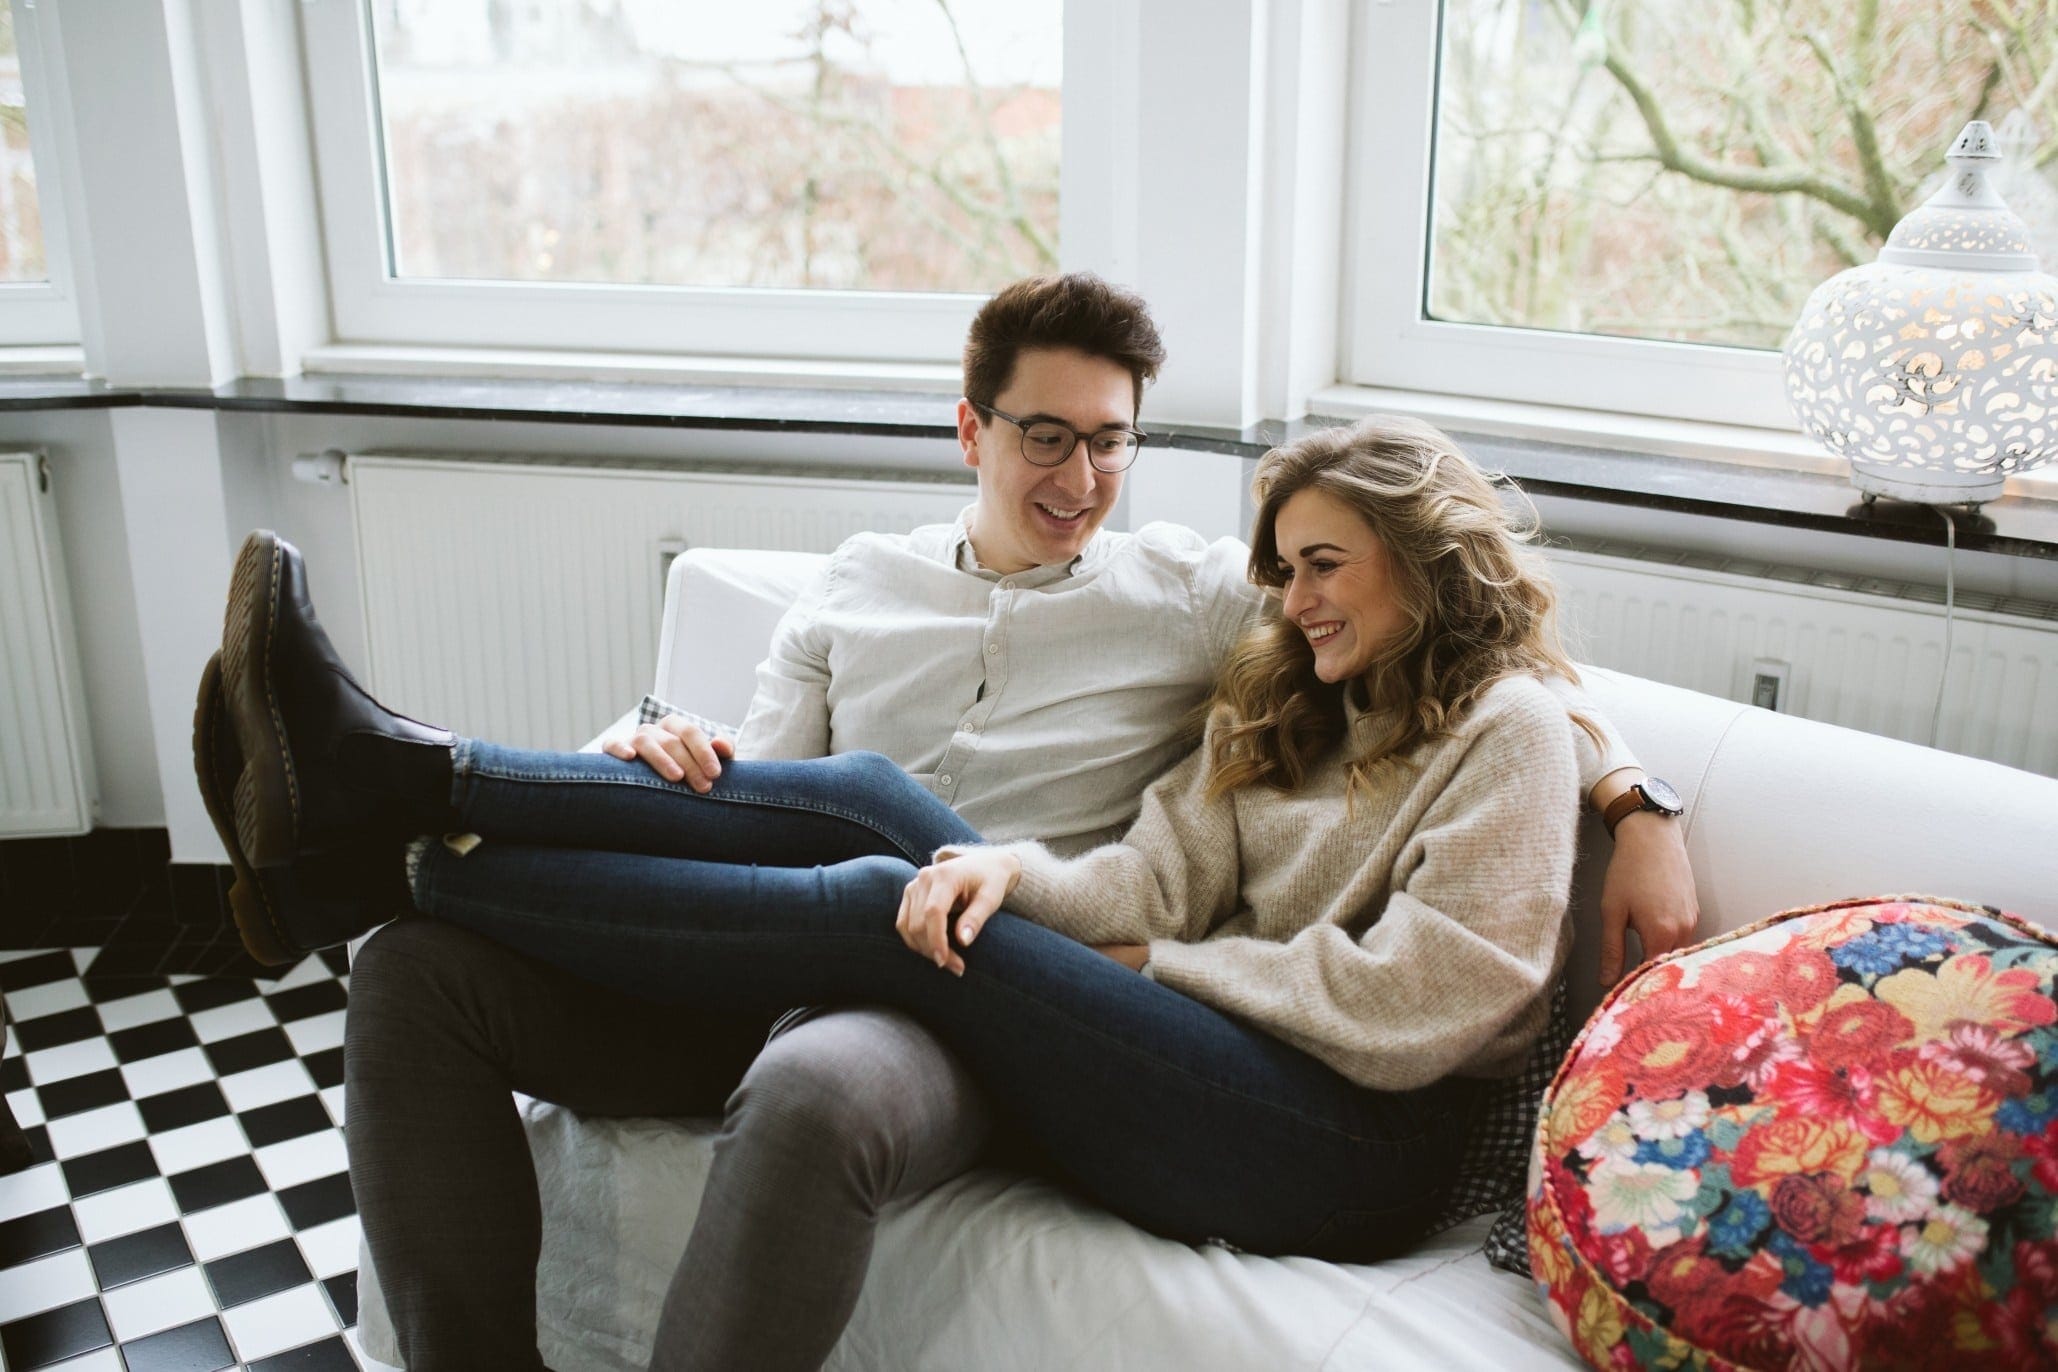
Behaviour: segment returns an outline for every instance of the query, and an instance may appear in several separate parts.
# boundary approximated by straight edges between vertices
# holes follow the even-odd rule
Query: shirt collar
[[[1104,530],[1097,532],[1078,556],[1068,562],[1042,565],[1020,572],[1008,574],[1006,578],[1011,585],[1027,589],[1042,588],[1092,569],[1104,558],[1108,536]],[[970,541],[970,524],[976,505],[964,507],[957,518],[947,551],[952,565],[959,570],[991,582],[1002,581],[1002,574],[981,566]]]

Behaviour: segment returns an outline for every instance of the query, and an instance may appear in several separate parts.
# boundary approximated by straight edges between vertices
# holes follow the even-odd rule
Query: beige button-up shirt
[[[1116,838],[1135,816],[1143,791],[1190,750],[1199,735],[1187,728],[1230,649],[1261,611],[1266,597],[1246,579],[1248,548],[1232,538],[1209,542],[1189,529],[1160,522],[1131,533],[1102,531],[1075,561],[1002,576],[979,566],[968,542],[968,511],[954,524],[923,527],[905,535],[860,534],[844,542],[778,625],[735,747],[744,758],[798,759],[866,749],[882,753],[906,770],[991,841],[1035,838],[1064,854]],[[1582,747],[1583,785],[1631,760],[1612,737],[1609,752]],[[1593,714],[1582,693],[1566,684],[1566,703]]]

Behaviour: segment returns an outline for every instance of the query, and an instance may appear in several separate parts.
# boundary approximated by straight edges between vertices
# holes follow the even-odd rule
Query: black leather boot
[[[409,835],[451,827],[448,782],[452,733],[394,713],[378,703],[342,664],[312,608],[299,550],[268,530],[248,537],[236,558],[225,622],[220,671],[227,718],[241,756],[241,769],[231,789],[234,827],[244,856],[255,869],[283,867],[296,858],[375,836]],[[393,778],[413,778],[414,785],[365,785],[366,769],[339,770],[340,753],[347,750],[361,762],[369,757]]]
[[[234,789],[245,768],[242,752],[227,721],[219,653],[204,669],[196,705],[193,741],[196,778],[205,806],[230,859],[235,876],[229,895],[233,919],[246,950],[262,964],[279,965],[294,962],[312,950],[348,941],[412,908],[403,873],[402,844],[396,839],[368,838],[298,858],[284,866],[259,871],[241,842],[233,810]]]

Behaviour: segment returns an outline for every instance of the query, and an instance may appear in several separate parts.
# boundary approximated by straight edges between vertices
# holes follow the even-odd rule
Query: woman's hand
[[[1020,860],[1012,854],[985,848],[975,848],[920,870],[904,891],[895,926],[908,947],[956,975],[963,976],[964,961],[951,947],[952,923],[955,919],[958,945],[969,946],[982,926],[1012,891],[1021,874]]]

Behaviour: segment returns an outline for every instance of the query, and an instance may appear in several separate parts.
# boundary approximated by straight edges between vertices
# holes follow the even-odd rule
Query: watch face
[[[1667,782],[1659,778],[1647,776],[1641,784],[1644,794],[1661,808],[1669,812],[1678,812],[1683,810],[1683,804],[1676,790]]]

